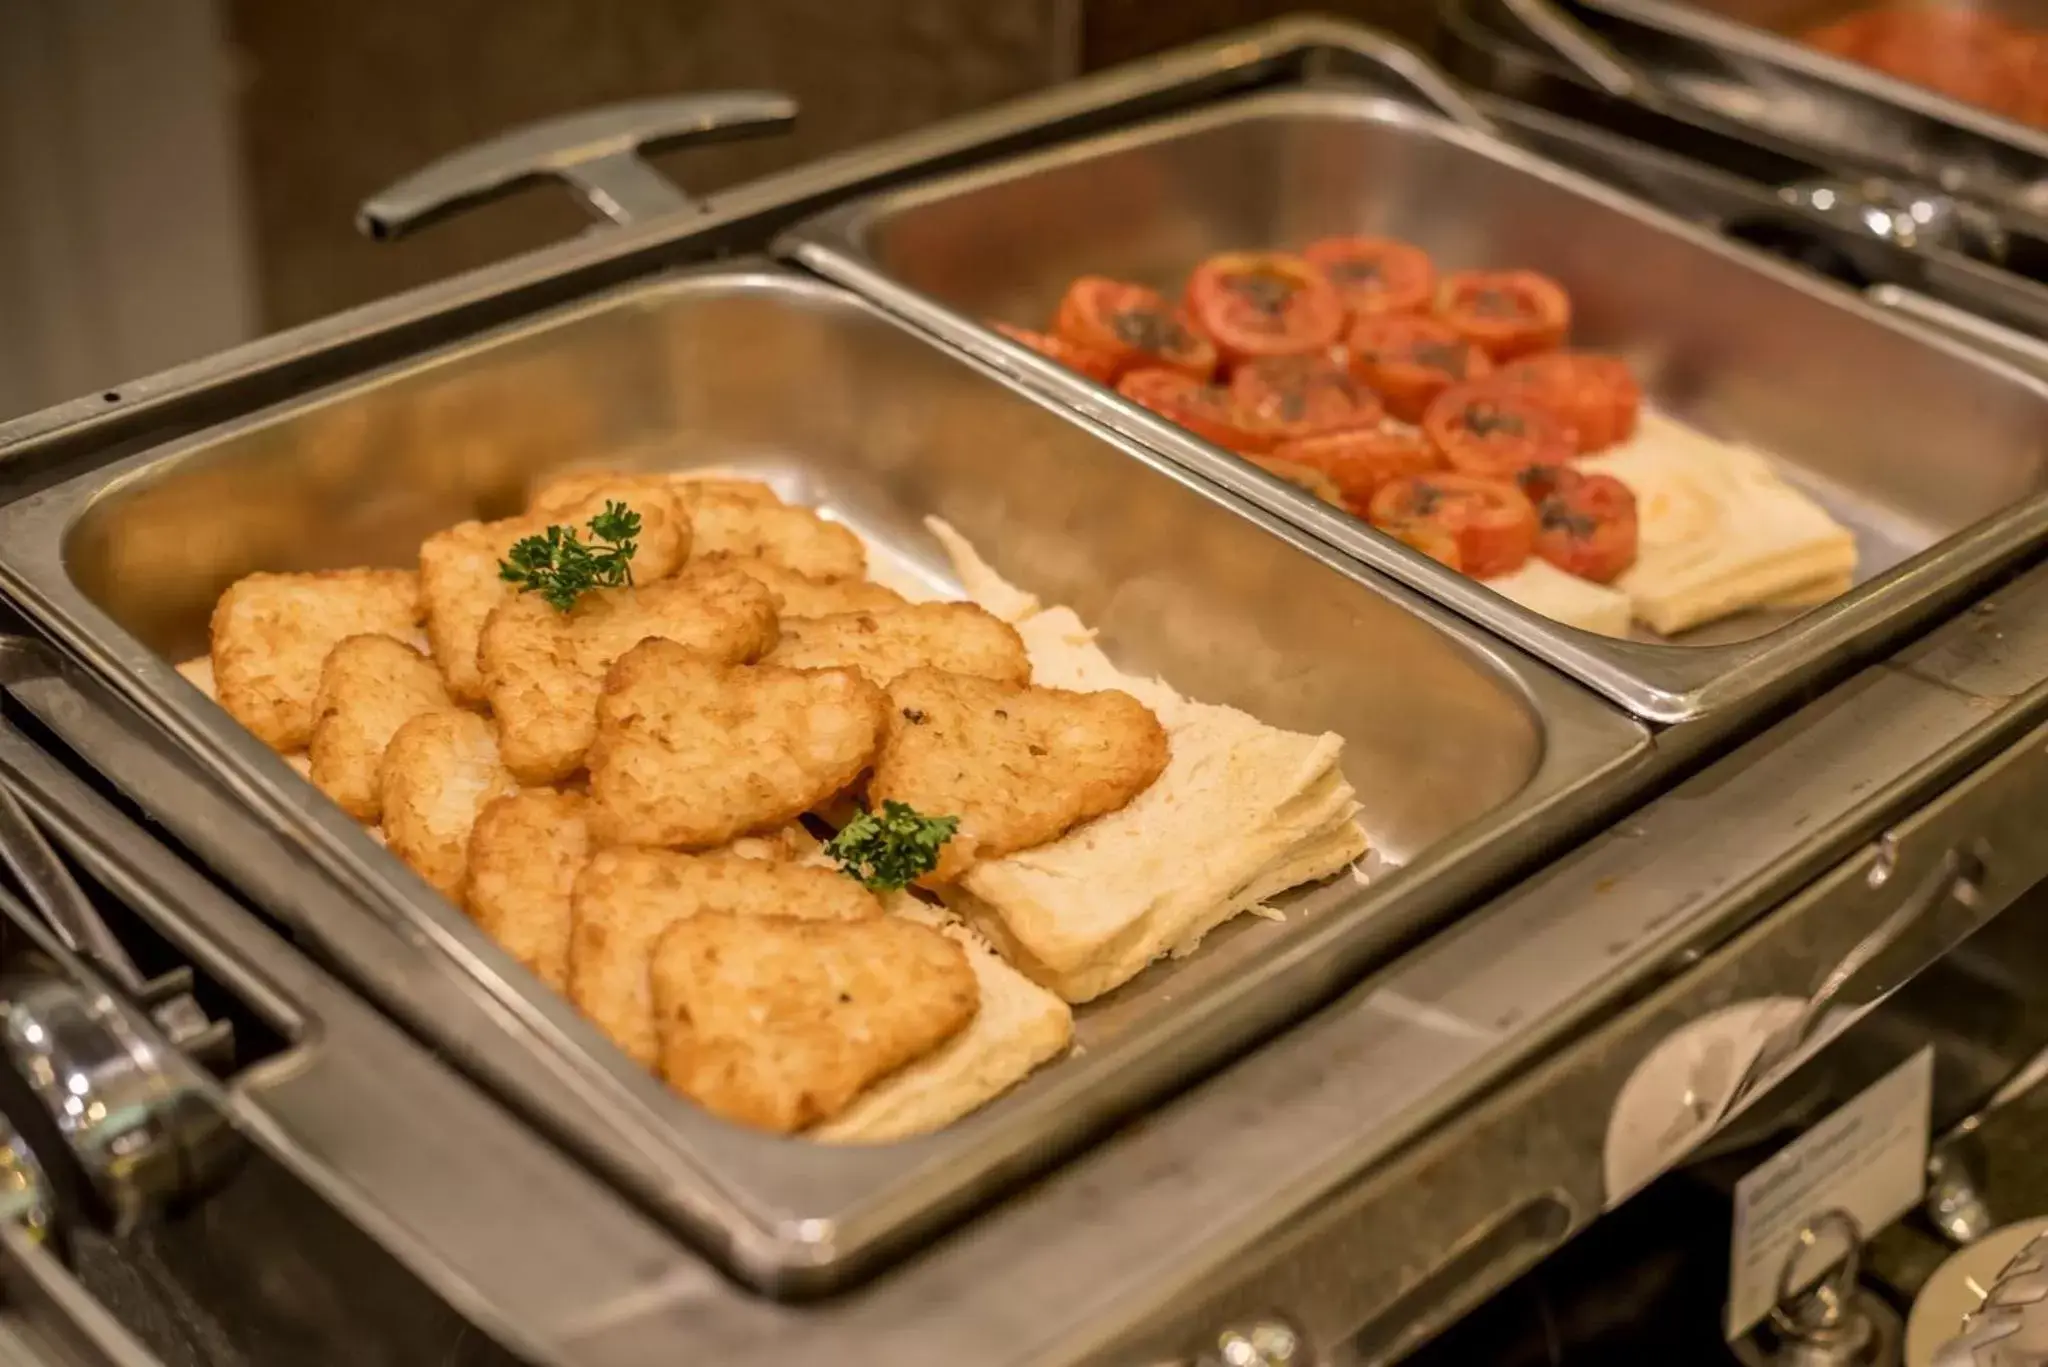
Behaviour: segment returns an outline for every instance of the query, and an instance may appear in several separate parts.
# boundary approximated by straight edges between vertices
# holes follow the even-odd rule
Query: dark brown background
[[[521,122],[623,99],[714,88],[769,87],[796,95],[804,110],[790,135],[671,154],[662,164],[688,187],[711,190],[1022,93],[1066,77],[1303,8],[1276,0],[588,0],[291,0],[230,0],[227,32],[239,76],[238,112],[262,325],[286,326],[573,234],[588,221],[565,194],[543,189],[469,213],[394,244],[367,243],[350,226],[358,200],[437,156]],[[1352,0],[1320,8],[1416,37],[1426,36],[1428,0]]]

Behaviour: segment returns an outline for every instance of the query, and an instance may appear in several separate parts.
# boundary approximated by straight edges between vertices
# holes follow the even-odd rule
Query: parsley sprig
[[[849,821],[826,846],[826,853],[841,864],[842,871],[875,892],[902,889],[937,866],[941,847],[958,831],[958,816],[925,817],[906,803],[885,799],[880,814],[864,811]]]
[[[594,588],[629,586],[633,583],[631,565],[643,519],[624,503],[607,500],[604,510],[586,523],[594,544],[583,543],[574,527],[558,524],[550,525],[543,534],[523,538],[514,544],[499,566],[501,579],[519,585],[520,592],[539,592],[557,611],[568,612],[582,594]]]

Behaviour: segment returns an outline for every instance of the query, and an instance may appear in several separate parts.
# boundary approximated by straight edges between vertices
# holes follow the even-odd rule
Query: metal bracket
[[[425,224],[548,177],[573,187],[598,216],[618,225],[692,208],[695,202],[641,158],[641,153],[786,130],[795,119],[798,104],[788,95],[766,91],[731,91],[621,103],[532,123],[441,158],[364,200],[357,211],[357,227],[373,239],[389,240]]]

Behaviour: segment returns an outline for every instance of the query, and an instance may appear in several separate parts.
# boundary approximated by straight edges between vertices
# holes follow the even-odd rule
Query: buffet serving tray
[[[929,340],[848,293],[764,262],[684,271],[628,287],[132,456],[0,508],[0,582],[34,620],[121,690],[314,861],[483,988],[530,1045],[516,1068],[485,1064],[491,1084],[744,1279],[777,1294],[818,1293],[872,1267],[881,1255],[1301,1014],[1627,798],[1648,771],[1644,728],[1575,685],[1182,469]],[[948,588],[947,562],[922,525],[927,514],[948,519],[1012,582],[1081,613],[1120,664],[1288,727],[1339,731],[1377,857],[1364,871],[1284,899],[1285,921],[1245,918],[1078,1014],[1076,1052],[944,1133],[890,1146],[835,1148],[757,1135],[718,1122],[641,1071],[172,668],[205,649],[207,616],[219,591],[246,572],[410,562],[425,534],[462,518],[514,510],[534,476],[569,463],[732,467],[757,474],[863,532],[892,573]]]
[[[1568,8],[1662,89],[1727,118],[1870,164],[1895,167],[1935,185],[2004,203],[2040,224],[2048,221],[2048,132],[1808,46],[1791,35],[1883,0],[1563,0]],[[2048,7],[2035,0],[2000,0],[1957,8],[1984,9],[2033,26],[2048,27]]]
[[[1753,707],[1929,618],[2048,534],[2048,386],[1966,348],[1900,324],[1832,286],[1483,133],[1368,94],[1287,90],[1252,96],[847,203],[792,230],[777,249],[1123,434],[1478,621],[1653,721],[1675,722]],[[1576,299],[1575,342],[1628,357],[1653,405],[1714,435],[1758,446],[1857,535],[1860,583],[1849,594],[1804,615],[1750,613],[1668,640],[1598,638],[1531,613],[989,330],[984,318],[1041,326],[1072,277],[1098,272],[1172,289],[1204,255],[1230,248],[1297,245],[1320,235],[1378,232],[1417,241],[1447,266],[1531,267],[1557,277]]]

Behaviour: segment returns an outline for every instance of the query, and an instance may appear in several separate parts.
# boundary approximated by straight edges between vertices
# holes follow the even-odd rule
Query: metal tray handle
[[[541,179],[553,178],[572,186],[599,217],[621,224],[690,208],[695,202],[641,158],[643,152],[783,131],[795,120],[798,105],[789,95],[768,91],[730,91],[620,103],[532,123],[451,154],[384,188],[360,204],[356,226],[369,237],[385,241],[464,208],[491,200]]]

